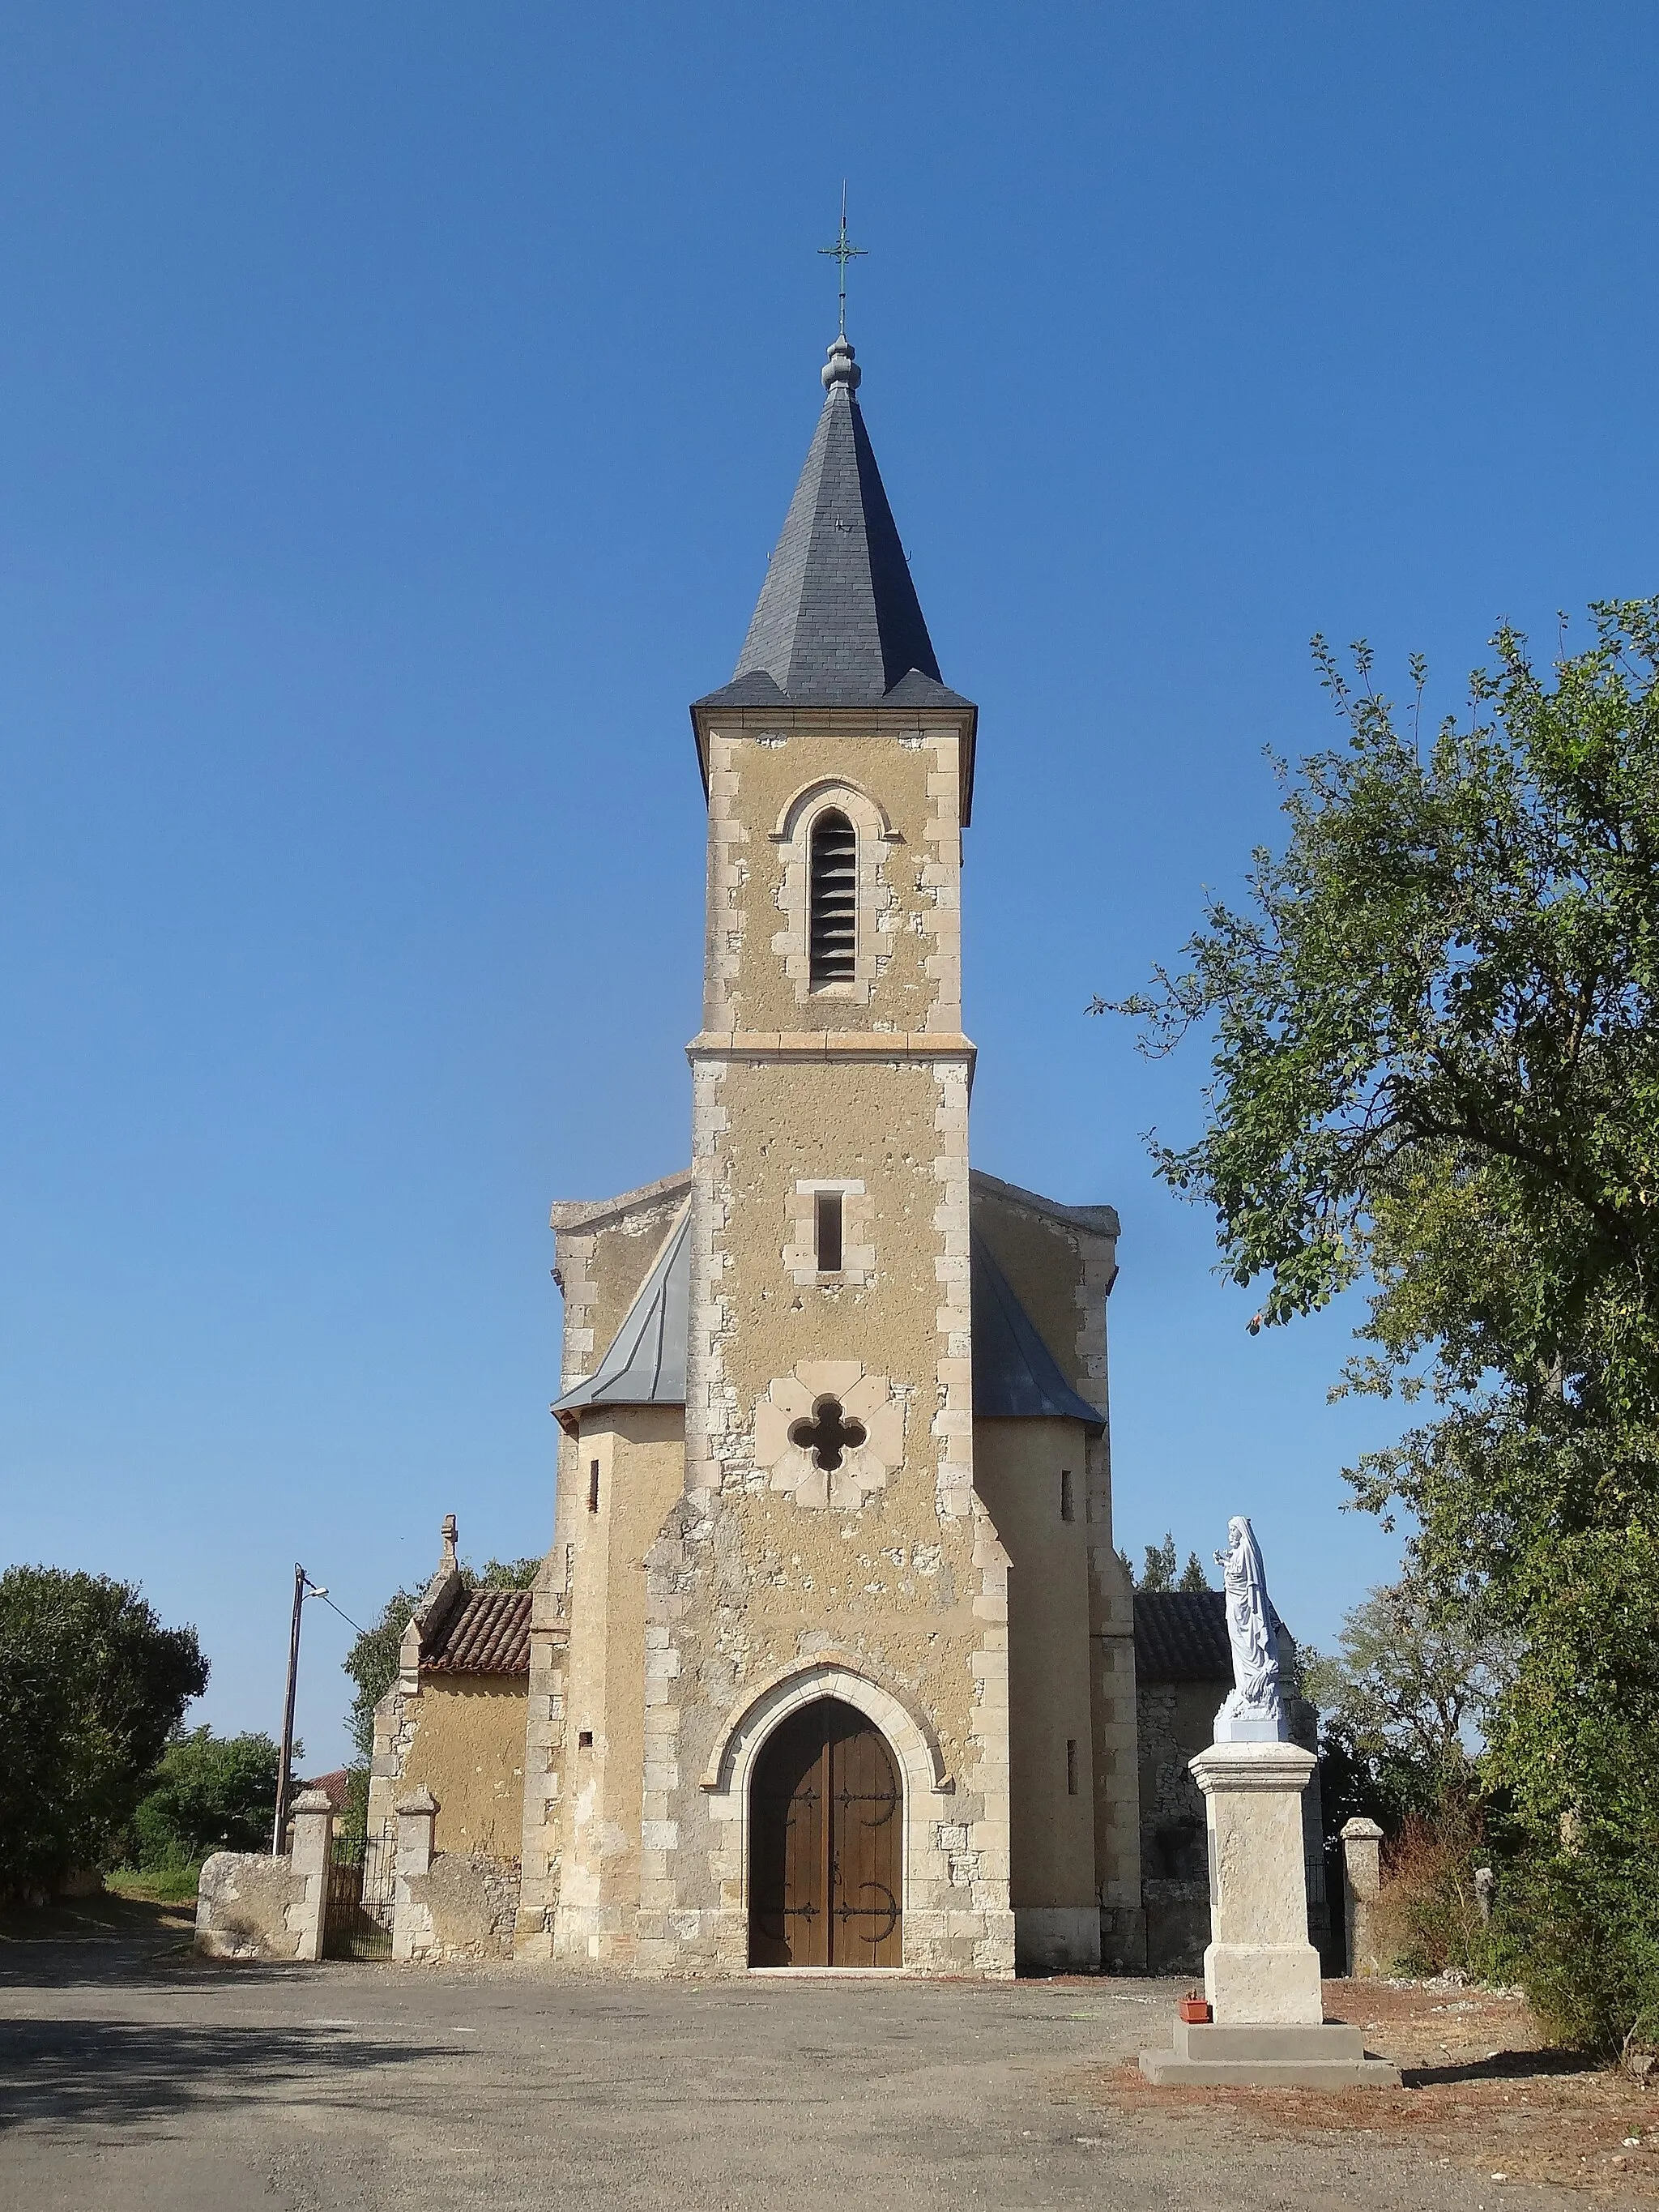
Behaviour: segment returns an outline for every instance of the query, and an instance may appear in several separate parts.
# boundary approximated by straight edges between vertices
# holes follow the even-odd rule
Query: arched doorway
[[[791,1715],[779,1725],[758,1754],[750,1793],[750,1962],[752,1966],[897,1966],[902,1964],[901,1909],[903,1800],[896,1765],[881,1732],[862,1713],[836,1698],[823,1698]]]

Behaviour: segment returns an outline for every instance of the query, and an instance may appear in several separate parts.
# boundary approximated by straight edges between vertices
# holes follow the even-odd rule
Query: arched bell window
[[[848,817],[837,810],[826,810],[813,822],[810,850],[810,984],[813,989],[830,983],[854,981],[856,944],[857,836]]]

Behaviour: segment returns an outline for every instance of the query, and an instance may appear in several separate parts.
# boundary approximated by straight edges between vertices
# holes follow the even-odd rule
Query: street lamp
[[[274,1857],[282,1854],[289,1808],[299,1651],[303,1604],[307,1596],[327,1598],[327,1589],[312,1584],[302,1565],[295,1562],[294,1594],[285,1701],[271,1853]]]

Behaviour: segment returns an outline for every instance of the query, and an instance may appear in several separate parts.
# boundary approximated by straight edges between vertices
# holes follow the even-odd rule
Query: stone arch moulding
[[[924,1795],[950,1793],[955,1789],[936,1733],[928,1719],[909,1699],[878,1680],[852,1656],[832,1649],[779,1668],[749,1692],[743,1705],[730,1715],[718,1735],[700,1786],[714,1797],[744,1802],[752,1767],[763,1746],[782,1720],[805,1705],[825,1698],[836,1698],[861,1711],[882,1732],[899,1764],[908,1801],[913,1805]]]
[[[879,802],[857,784],[842,776],[826,776],[814,780],[791,796],[780,813],[771,840],[776,843],[790,843],[799,834],[805,817],[817,814],[822,805],[832,804],[847,811],[861,834],[873,835],[890,844],[903,842],[902,834],[894,830],[890,817]]]
[[[777,851],[779,874],[775,896],[781,926],[771,936],[771,951],[780,957],[800,1006],[819,996],[868,1005],[878,973],[891,956],[896,896],[884,878],[888,854],[904,842],[878,801],[845,776],[819,777],[796,793],[785,805],[771,839]],[[830,808],[844,815],[854,829],[857,848],[853,961],[851,976],[813,983],[811,953],[811,849],[814,824]]]

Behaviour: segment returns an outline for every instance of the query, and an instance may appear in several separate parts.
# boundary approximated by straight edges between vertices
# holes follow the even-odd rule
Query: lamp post
[[[303,1565],[295,1562],[295,1580],[284,1711],[271,1853],[273,1856],[281,1855],[286,1827],[290,1788],[298,1663],[303,1603],[307,1595],[325,1596],[327,1589],[311,1584]]]

